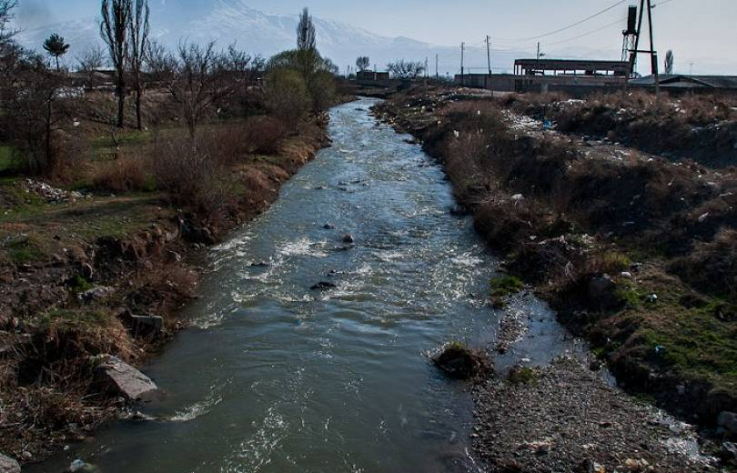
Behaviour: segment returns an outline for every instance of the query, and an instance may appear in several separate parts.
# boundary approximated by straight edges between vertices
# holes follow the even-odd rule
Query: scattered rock
[[[342,239],[343,242],[349,244],[353,244],[355,241],[354,237],[350,234],[345,234]]]
[[[0,453],[0,473],[21,473],[21,469],[19,463],[15,460]]]
[[[732,412],[722,411],[717,418],[717,422],[719,426],[724,428],[732,433],[737,433],[737,414]]]
[[[334,224],[328,223],[326,223],[323,227],[323,229],[328,230],[332,230],[336,228]]]
[[[577,471],[580,473],[606,473],[606,468],[595,461],[588,459],[582,462],[579,466]]]
[[[312,286],[310,289],[314,291],[321,291],[338,288],[337,287],[337,285],[333,284],[334,283],[322,281]]]
[[[266,268],[270,266],[270,264],[266,262],[257,262],[255,263],[251,263],[251,265],[249,266],[256,268]]]
[[[158,388],[152,380],[136,369],[113,356],[105,356],[99,364],[96,370],[95,375],[96,379],[101,386],[111,394],[122,396],[128,400],[139,400],[145,395],[156,391]]]

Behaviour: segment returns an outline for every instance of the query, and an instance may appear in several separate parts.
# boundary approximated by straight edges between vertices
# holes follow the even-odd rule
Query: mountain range
[[[151,19],[152,28],[151,36],[170,48],[174,47],[181,41],[204,43],[211,41],[224,48],[233,43],[238,47],[254,55],[259,54],[268,57],[278,52],[295,47],[298,15],[269,14],[249,7],[245,0],[218,0],[208,12],[195,18],[184,18],[180,15],[166,15],[167,11],[156,10]],[[422,61],[428,60],[430,74],[435,74],[435,57],[438,56],[438,70],[441,75],[458,73],[460,66],[460,47],[438,46],[403,37],[391,38],[375,34],[364,29],[336,21],[314,17],[318,47],[323,55],[330,58],[344,71],[349,66],[354,66],[356,57],[364,55],[369,56],[373,65],[380,70],[384,69],[387,63],[399,59]],[[98,17],[91,16],[86,18],[21,31],[17,38],[22,45],[39,50],[44,40],[52,33],[57,33],[65,37],[71,48],[66,62],[73,67],[75,57],[89,47],[101,44]],[[466,48],[466,67],[468,72],[483,72],[487,66],[486,48],[482,43]],[[494,51],[492,62],[496,70],[510,70],[515,59],[530,54],[518,51]]]

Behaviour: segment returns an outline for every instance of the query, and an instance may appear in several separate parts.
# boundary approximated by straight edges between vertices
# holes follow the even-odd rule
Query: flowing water
[[[96,439],[38,467],[36,471],[60,472],[78,457],[104,472],[410,472],[481,471],[470,454],[472,399],[467,385],[449,380],[433,368],[427,357],[446,341],[459,340],[480,348],[493,343],[500,316],[488,304],[488,284],[497,262],[474,231],[471,219],[451,216],[448,210],[454,202],[441,168],[408,140],[372,118],[368,110],[376,101],[365,99],[332,109],[330,131],[334,143],[283,187],[280,199],[271,209],[210,254],[209,268],[200,290],[202,297],[184,313],[195,325],[182,333],[144,370],[163,390],[162,398],[141,408],[148,421],[121,421],[100,432]],[[529,295],[516,301],[509,310],[528,313],[532,322],[527,336],[502,364],[516,357],[532,363],[545,362],[571,348],[547,307]],[[338,287],[320,292],[309,288],[323,280]],[[355,246],[342,242],[346,233],[353,235]]]

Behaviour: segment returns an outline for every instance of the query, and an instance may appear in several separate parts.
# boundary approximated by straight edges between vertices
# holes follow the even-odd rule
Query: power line
[[[551,46],[560,44],[568,42],[588,36],[606,29],[616,25],[619,25],[628,19],[624,17],[604,26],[600,27],[596,29],[580,35],[563,40],[558,41],[550,43],[545,43],[545,46]]]
[[[525,42],[551,36],[575,27],[587,22],[604,14],[623,4],[630,0],[619,0],[614,4],[598,12],[572,24],[550,32],[535,36],[525,38],[509,39],[503,39],[495,38],[495,41],[508,42]],[[670,1],[674,1],[672,0],[664,0],[660,4]]]

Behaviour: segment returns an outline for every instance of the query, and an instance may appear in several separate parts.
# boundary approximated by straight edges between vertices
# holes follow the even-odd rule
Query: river
[[[193,323],[143,370],[162,388],[162,398],[141,408],[148,421],[120,421],[101,430],[92,442],[77,447],[29,471],[60,472],[78,457],[102,472],[415,472],[482,471],[471,455],[472,401],[469,386],[448,380],[432,366],[428,357],[445,342],[459,340],[477,348],[493,344],[501,315],[488,305],[488,285],[498,263],[474,231],[471,218],[450,215],[454,200],[442,170],[416,145],[369,115],[374,99],[364,99],[332,109],[330,131],[334,146],[322,151],[283,187],[279,201],[267,212],[211,252],[200,290],[202,297],[182,314]],[[496,363],[510,363],[515,359],[543,363],[571,348],[549,309],[530,295],[514,302],[509,310],[528,313],[532,328],[516,349]],[[310,288],[323,280],[337,287],[319,292]],[[353,235],[354,245],[343,242],[345,234]]]

